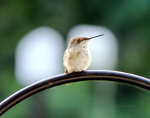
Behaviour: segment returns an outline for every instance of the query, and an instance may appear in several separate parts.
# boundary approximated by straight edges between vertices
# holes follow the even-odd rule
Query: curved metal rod
[[[61,85],[67,83],[75,82],[79,81],[96,80],[105,80],[109,81],[122,82],[126,83],[150,90],[150,79],[132,74],[116,71],[100,70],[98,71],[91,71],[79,72],[67,74],[62,74],[52,77],[46,79],[32,84],[18,91],[10,96],[0,103],[0,115],[1,115],[7,111],[9,109],[26,98],[27,98],[32,95],[39,92],[44,90],[50,88]]]

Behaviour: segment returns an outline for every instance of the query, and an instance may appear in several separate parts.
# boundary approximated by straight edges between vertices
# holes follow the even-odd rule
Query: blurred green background
[[[119,44],[119,57],[116,71],[117,70],[136,74],[147,77],[150,77],[150,14],[150,1],[148,0],[99,0],[73,0],[69,1],[63,0],[33,0],[29,1],[25,0],[1,0],[0,3],[0,101],[1,101],[13,93],[22,88],[22,86],[16,81],[14,71],[14,58],[15,50],[19,40],[27,33],[31,30],[40,26],[47,26],[52,27],[61,33],[65,39],[70,28],[78,24],[88,24],[105,26],[111,30],[117,37]],[[150,118],[150,92],[126,85],[115,84],[117,86],[115,95],[114,106],[109,106],[108,108],[99,108],[102,104],[95,106],[95,100],[100,101],[102,100],[95,97],[101,98],[100,95],[95,95],[95,82],[81,82],[67,86],[65,85],[44,91],[25,100],[14,107],[3,115],[2,118],[73,118],[98,118],[100,117],[105,118],[109,113],[112,118]],[[109,109],[113,109],[113,113],[110,112]],[[106,103],[102,103],[104,107]],[[106,95],[103,92],[102,95]]]

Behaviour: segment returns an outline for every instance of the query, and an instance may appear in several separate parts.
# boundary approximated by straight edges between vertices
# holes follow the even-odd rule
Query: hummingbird
[[[89,51],[87,45],[88,47],[88,44],[89,40],[90,40],[97,37],[102,36],[105,34],[101,34],[96,36],[91,37],[87,38],[89,37],[76,37],[71,39],[68,45],[68,47],[65,52],[64,55],[64,61],[65,73],[69,73],[81,71],[85,71],[89,66],[91,62],[91,55]]]

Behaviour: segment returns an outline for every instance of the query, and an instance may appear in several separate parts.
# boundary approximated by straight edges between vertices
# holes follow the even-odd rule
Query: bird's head
[[[89,37],[78,37],[72,38],[70,42],[69,43],[69,47],[75,46],[86,47],[90,39],[96,38],[97,37],[102,36],[105,34],[100,34],[102,35],[98,35],[93,37],[87,38]]]
[[[83,47],[87,46],[89,39],[90,38],[84,37],[75,37],[74,39],[73,37],[69,43],[69,47],[75,46],[79,46]]]

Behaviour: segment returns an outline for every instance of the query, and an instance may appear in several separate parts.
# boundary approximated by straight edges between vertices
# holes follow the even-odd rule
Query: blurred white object
[[[104,36],[95,38],[95,39],[90,40],[89,44],[88,45],[89,49],[91,53],[92,60],[91,65],[89,69],[95,69],[93,70],[100,69],[115,69],[117,63],[118,53],[118,45],[117,41],[115,37],[111,31],[104,27],[99,26],[87,25],[78,25],[76,26],[70,30],[70,31],[67,38],[68,40],[68,41],[72,38],[78,36],[83,36],[90,37],[101,34],[104,34]]]
[[[63,64],[62,60],[64,51],[64,44],[62,36],[56,31],[54,29],[46,27],[41,27],[32,31],[27,34],[20,40],[18,45],[16,49],[16,58],[15,62],[16,75],[17,79],[21,84],[26,86],[27,85],[32,83],[50,76],[58,74],[62,72]]]

